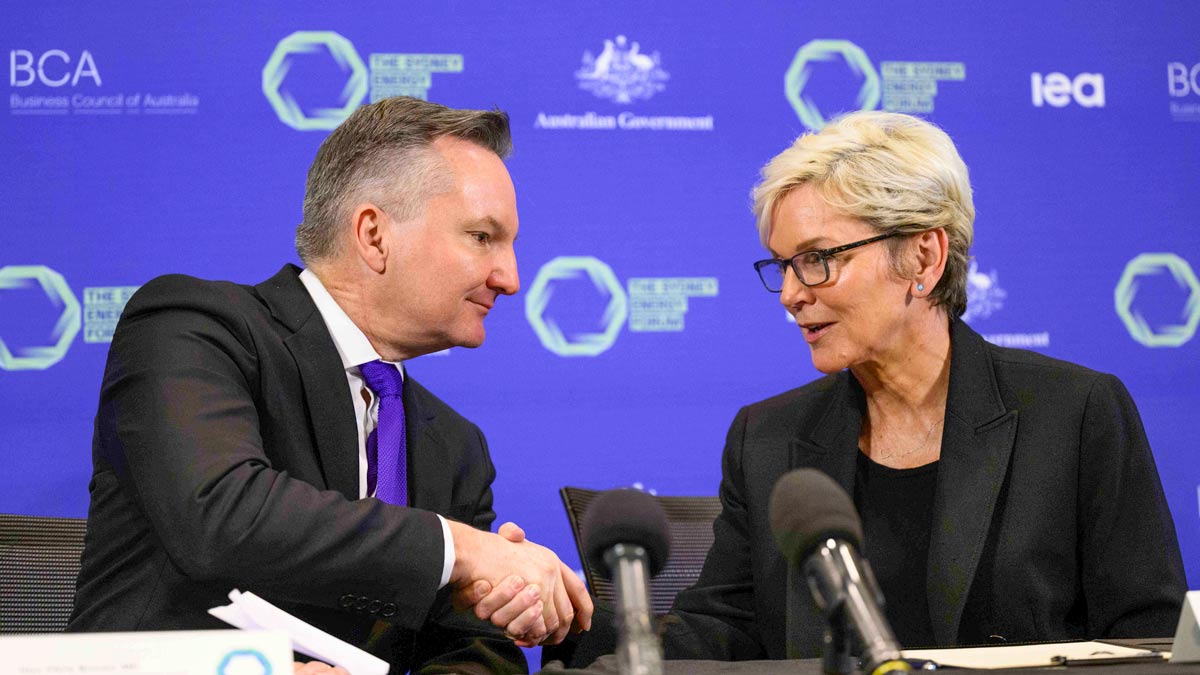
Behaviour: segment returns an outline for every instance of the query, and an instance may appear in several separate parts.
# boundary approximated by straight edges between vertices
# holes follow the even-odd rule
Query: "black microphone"
[[[857,638],[862,648],[862,671],[870,675],[912,670],[902,658],[899,645],[882,611],[883,598],[867,562],[859,556],[863,527],[851,500],[843,489],[827,475],[814,469],[799,469],[786,474],[775,483],[769,503],[770,528],[780,549],[791,565],[802,570],[813,598],[828,622],[825,643],[825,672],[850,672],[849,658],[851,651],[847,629]]]
[[[661,675],[663,671],[661,640],[653,628],[649,600],[649,579],[661,570],[669,555],[669,540],[667,518],[661,506],[649,495],[637,490],[621,489],[607,491],[598,496],[585,513],[582,524],[583,549],[590,567],[595,570],[608,570],[616,592],[618,632],[617,662],[621,674]]]

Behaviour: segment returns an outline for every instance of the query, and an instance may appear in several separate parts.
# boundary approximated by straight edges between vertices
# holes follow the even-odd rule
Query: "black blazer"
[[[127,304],[111,344],[96,416],[87,536],[70,630],[97,631],[227,628],[205,612],[234,588],[254,592],[347,641],[365,647],[393,663],[393,673],[454,661],[477,661],[490,670],[525,670],[524,655],[488,625],[450,611],[447,591],[437,591],[444,560],[442,528],[434,512],[488,530],[493,520],[491,483],[496,475],[481,431],[409,377],[404,390],[411,509],[358,498],[358,440],[354,411],[341,362],[323,320],[298,277],[299,270],[289,264],[271,279],[253,287],[173,275],[149,281]]]
[[[959,320],[951,324],[952,351],[949,388],[935,500],[926,585],[933,629],[939,645],[984,643],[993,635],[1012,641],[1172,635],[1186,587],[1176,535],[1147,440],[1133,401],[1117,378],[1034,353],[992,346]],[[812,467],[826,472],[852,495],[864,394],[853,376],[845,370],[741,410],[730,428],[724,453],[720,495],[724,509],[714,524],[715,540],[697,584],[677,597],[664,638],[667,657],[733,660],[785,657],[787,565],[768,530],[768,499],[775,481],[791,468]],[[822,623],[806,592],[795,594],[809,605],[796,613],[798,653],[819,655]]]

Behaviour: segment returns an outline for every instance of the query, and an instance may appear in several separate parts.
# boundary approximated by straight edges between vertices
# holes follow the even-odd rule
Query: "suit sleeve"
[[[424,621],[437,591],[443,557],[441,527],[433,513],[387,505],[375,500],[350,501],[336,491],[322,490],[276,467],[264,446],[257,407],[298,395],[295,391],[262,391],[262,369],[253,333],[235,307],[241,300],[236,291],[161,282],[143,289],[143,302],[131,302],[112,342],[97,420],[98,463],[108,462],[152,527],[171,563],[190,579],[269,593],[274,600],[337,608],[350,596],[366,607],[392,603],[396,609],[392,621],[415,628]],[[303,405],[291,400],[281,405]]]
[[[418,641],[412,672],[424,675],[438,675],[446,673],[514,674],[528,672],[528,666],[523,651],[504,637],[500,629],[476,618],[473,613],[454,611],[449,596],[449,589],[442,589],[429,620],[422,630]],[[463,521],[480,530],[489,531],[496,517],[493,507],[493,495],[491,486],[496,474],[484,435],[472,425],[473,437],[478,439],[479,461],[471,463],[473,489],[477,495],[473,512],[469,514],[461,514]]]
[[[752,550],[746,491],[742,462],[748,411],[743,408],[736,417],[728,433],[722,461],[722,479],[719,492],[723,510],[714,522],[714,543],[707,556],[697,584],[678,595],[670,613],[665,619],[664,648],[667,658],[680,659],[750,660],[766,658],[765,648],[756,637]]]
[[[1080,491],[1080,537],[1083,591],[1086,603],[1088,634],[1100,637],[1139,637],[1172,635],[1187,587],[1174,526],[1139,414],[1126,388],[1115,376],[1107,375],[1098,378],[1090,391],[1081,432]]]

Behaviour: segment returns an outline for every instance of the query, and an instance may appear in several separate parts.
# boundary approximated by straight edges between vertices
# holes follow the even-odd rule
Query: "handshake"
[[[456,560],[450,579],[455,605],[461,609],[472,609],[477,617],[501,628],[518,646],[529,647],[544,643],[555,644],[562,641],[568,633],[590,629],[593,605],[584,583],[549,549],[526,540],[524,531],[512,522],[503,523],[496,534],[481,531],[463,524],[448,520],[454,542]]]

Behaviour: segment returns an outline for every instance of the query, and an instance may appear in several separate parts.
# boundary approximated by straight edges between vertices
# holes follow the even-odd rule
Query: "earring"
[[[917,286],[917,290],[922,293],[925,289],[924,285],[919,283]]]

